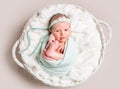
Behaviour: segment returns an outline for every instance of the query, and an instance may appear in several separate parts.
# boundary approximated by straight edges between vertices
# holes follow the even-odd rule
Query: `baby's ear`
[[[51,29],[50,27],[49,32],[52,33],[52,28]]]
[[[52,32],[50,28],[49,30],[50,34]]]

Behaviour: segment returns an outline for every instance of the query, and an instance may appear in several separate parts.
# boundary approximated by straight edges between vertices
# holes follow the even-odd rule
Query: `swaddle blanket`
[[[64,52],[63,54],[63,58],[59,60],[48,60],[43,58],[41,54],[43,49],[44,49],[46,45],[49,38],[48,35],[42,42],[40,47],[40,51],[38,55],[38,59],[40,66],[42,66],[43,69],[48,73],[55,76],[63,76],[67,74],[71,69],[74,64],[74,63],[77,59],[78,53],[77,43],[72,39],[74,38],[69,38],[66,43],[65,46]]]

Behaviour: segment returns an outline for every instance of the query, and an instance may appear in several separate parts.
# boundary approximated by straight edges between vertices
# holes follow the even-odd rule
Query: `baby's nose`
[[[65,32],[61,31],[61,36],[65,35],[64,34],[64,33]]]

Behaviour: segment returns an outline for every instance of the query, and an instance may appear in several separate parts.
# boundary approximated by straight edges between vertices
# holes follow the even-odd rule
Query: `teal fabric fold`
[[[64,53],[63,54],[63,58],[59,60],[48,60],[43,58],[41,54],[42,51],[45,47],[49,38],[49,36],[45,38],[44,39],[40,47],[40,51],[38,55],[38,61],[40,65],[48,74],[56,76],[64,76],[68,74],[72,68],[74,64],[77,59],[78,53],[77,43],[75,43],[75,41],[71,38],[68,39],[65,45]]]
[[[26,51],[27,49],[28,51],[28,47],[29,49],[31,42],[30,44],[30,39],[29,32],[37,30],[48,30],[48,28],[32,28],[30,25],[30,31],[29,29],[26,33],[26,37],[28,42],[27,41],[28,44],[26,48],[19,51],[20,54]],[[40,39],[34,50],[33,49],[32,53],[29,54],[29,56],[33,55],[37,49],[40,43],[41,39]],[[43,38],[47,36],[48,35],[44,36]]]
[[[47,36],[41,37],[43,38],[39,40],[34,49],[28,56],[34,55],[33,54],[37,51],[35,50],[39,50],[39,54],[37,54],[37,59],[39,64],[46,72],[47,73],[50,75],[59,76],[64,76],[68,74],[71,70],[74,64],[77,59],[78,53],[78,49],[77,44],[71,36],[67,41],[66,40],[65,47],[63,55],[63,58],[59,60],[48,60],[43,58],[41,54],[42,50],[44,49],[46,45],[48,40],[49,40],[49,34],[45,35]],[[31,42],[30,44],[30,39],[29,32],[35,30],[49,30],[47,29],[36,28],[32,28],[27,32],[26,37],[27,35],[28,46],[24,49],[19,52],[20,53],[22,53],[29,49]]]

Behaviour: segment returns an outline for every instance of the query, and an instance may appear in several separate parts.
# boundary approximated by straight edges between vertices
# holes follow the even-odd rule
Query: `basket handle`
[[[112,31],[110,26],[109,25],[109,24],[104,21],[98,19],[98,22],[102,25],[100,26],[105,25],[107,29],[106,29],[108,33],[108,36],[106,40],[106,44],[108,45],[110,41],[112,35]]]
[[[12,51],[12,55],[13,59],[16,63],[17,65],[24,69],[24,65],[17,59],[16,54],[16,50],[19,43],[19,40],[17,40],[13,46]]]

